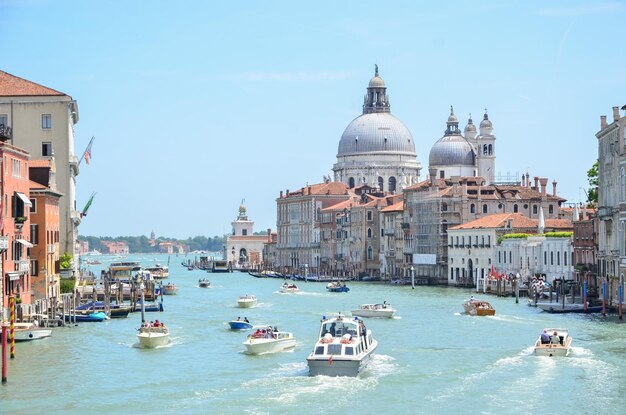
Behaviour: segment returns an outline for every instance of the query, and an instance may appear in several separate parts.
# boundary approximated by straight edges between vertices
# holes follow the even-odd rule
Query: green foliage
[[[502,235],[497,239],[497,244],[499,245],[503,240],[508,239],[526,239],[531,235],[524,233],[512,233],[508,234]]]
[[[60,269],[68,269],[71,267],[71,263],[72,257],[68,252],[64,252],[61,256],[59,260],[59,265]]]
[[[174,238],[162,237],[157,237],[155,246],[151,246],[150,239],[146,236],[127,236],[109,237],[79,236],[79,240],[88,242],[90,250],[97,250],[103,253],[107,253],[107,249],[103,242],[123,242],[127,243],[130,253],[150,253],[159,252],[159,243],[166,242],[180,243],[187,246],[190,251],[200,250],[211,251],[222,251],[224,245],[226,240],[225,236],[220,237],[216,236],[212,238],[208,238],[204,236],[197,236],[183,240],[178,240]]]
[[[588,182],[590,187],[587,192],[587,202],[595,206],[598,201],[598,183],[599,185],[598,171],[599,163],[597,159],[596,161],[592,166],[587,172]]]
[[[573,232],[569,231],[566,231],[562,232],[548,232],[544,234],[545,237],[552,238],[567,238],[572,236],[573,234]]]
[[[72,293],[74,289],[75,285],[75,278],[61,278],[60,281],[60,287],[61,293]]]

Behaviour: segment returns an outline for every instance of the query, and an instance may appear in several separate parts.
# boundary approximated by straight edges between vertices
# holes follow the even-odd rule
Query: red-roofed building
[[[60,251],[70,253],[75,259],[78,255],[78,226],[80,222],[80,214],[76,209],[76,177],[79,173],[78,158],[74,151],[74,128],[79,119],[77,102],[69,95],[0,70],[0,124],[10,127],[12,131],[12,144],[24,149],[35,159],[50,157],[54,154],[56,163],[58,191],[64,195],[59,204],[60,236]],[[78,261],[71,261],[76,270]]]

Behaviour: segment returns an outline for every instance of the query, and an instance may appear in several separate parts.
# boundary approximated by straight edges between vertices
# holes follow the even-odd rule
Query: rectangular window
[[[11,159],[12,161],[12,177],[14,178],[18,178],[18,179],[22,177],[21,172],[21,160],[15,159]]]
[[[346,347],[345,350],[345,354],[348,355],[353,355],[354,353],[354,348],[352,347]]]
[[[52,127],[52,118],[51,114],[42,114],[41,119],[41,128],[44,129],[51,129]]]
[[[38,264],[38,260],[34,259],[35,260],[31,260],[31,276],[36,277],[38,276],[39,269]]]
[[[52,156],[52,143],[50,142],[42,142],[42,156],[46,157],[48,156]]]
[[[31,198],[30,200],[32,205],[31,205],[30,209],[30,213],[37,213],[37,200],[35,198]]]
[[[0,114],[0,125],[8,126],[8,115],[6,114]]]
[[[31,242],[33,245],[37,245],[38,243],[39,238],[38,233],[38,224],[31,224]]]
[[[324,353],[324,347],[322,346],[317,346],[316,349],[315,354],[318,355],[323,355]]]
[[[327,354],[332,355],[341,355],[342,344],[329,344]]]

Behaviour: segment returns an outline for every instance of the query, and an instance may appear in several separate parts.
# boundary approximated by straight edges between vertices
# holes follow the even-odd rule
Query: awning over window
[[[32,248],[33,246],[33,244],[28,241],[27,241],[23,239],[16,239],[17,242],[22,244],[23,245],[28,248]]]
[[[19,280],[20,276],[20,274],[15,272],[8,272],[7,275],[8,276],[10,281],[12,281]]]
[[[23,193],[19,192],[15,192],[18,197],[23,201],[24,205],[31,206],[32,206],[32,204],[29,198]]]

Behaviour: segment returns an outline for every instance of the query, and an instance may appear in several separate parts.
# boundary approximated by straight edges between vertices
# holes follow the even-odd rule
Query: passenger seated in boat
[[[160,327],[161,325],[158,319],[156,321],[155,319],[154,327]]]
[[[245,323],[249,323],[249,319],[248,321],[247,317],[244,317],[244,321]]]
[[[551,340],[551,336],[547,333],[547,329],[546,331],[545,329],[541,335],[541,344],[549,344]]]
[[[559,333],[555,331],[551,337],[550,339],[550,343],[553,344],[560,344],[560,338],[558,334]]]

